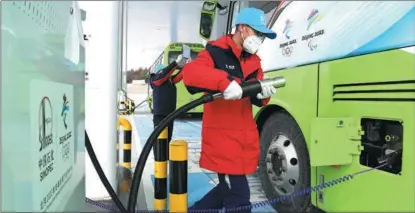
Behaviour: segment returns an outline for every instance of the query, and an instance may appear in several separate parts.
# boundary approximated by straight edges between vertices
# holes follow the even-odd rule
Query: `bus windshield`
[[[170,51],[168,54],[168,62],[169,64],[174,61],[177,57],[178,55],[182,54],[182,51]],[[194,59],[195,59],[198,53],[198,52],[192,50],[191,53],[191,58]]]

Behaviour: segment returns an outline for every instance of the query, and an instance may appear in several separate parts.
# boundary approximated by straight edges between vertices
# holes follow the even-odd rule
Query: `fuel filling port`
[[[402,167],[403,137],[403,126],[401,122],[397,121],[389,120],[375,119],[363,118],[361,122],[362,127],[366,134],[362,136],[362,145],[364,149],[361,154],[360,159],[360,164],[366,166],[373,168],[386,163],[389,164],[386,166],[379,169],[393,174],[400,174]]]

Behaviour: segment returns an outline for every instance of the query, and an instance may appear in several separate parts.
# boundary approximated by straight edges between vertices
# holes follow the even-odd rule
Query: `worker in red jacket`
[[[209,209],[228,208],[250,205],[250,191],[246,175],[254,173],[257,167],[260,153],[259,134],[256,124],[253,118],[252,105],[262,106],[268,103],[271,95],[277,91],[273,86],[263,86],[262,92],[253,97],[241,98],[242,90],[240,82],[263,79],[263,71],[261,67],[260,60],[256,53],[265,38],[276,39],[276,34],[265,26],[264,11],[253,8],[245,8],[238,15],[236,22],[236,34],[227,35],[208,43],[205,50],[201,51],[195,59],[183,67],[183,80],[185,85],[190,93],[205,92],[211,93],[220,92],[224,93],[224,99],[219,99],[204,105],[204,110],[202,128],[202,147],[200,162],[200,167],[213,171],[218,173],[219,184],[189,209]],[[251,212],[250,208],[244,208],[242,212]]]

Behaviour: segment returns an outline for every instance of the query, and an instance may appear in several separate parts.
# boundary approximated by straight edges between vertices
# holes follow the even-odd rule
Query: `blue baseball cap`
[[[154,72],[156,73],[161,70],[165,68],[165,66],[166,65],[161,64],[157,65]]]
[[[266,27],[265,18],[264,12],[262,10],[254,8],[245,8],[240,11],[240,12],[237,17],[235,23],[236,25],[241,24],[247,25],[259,32],[264,34],[267,38],[271,39],[275,39],[278,35],[270,29]]]

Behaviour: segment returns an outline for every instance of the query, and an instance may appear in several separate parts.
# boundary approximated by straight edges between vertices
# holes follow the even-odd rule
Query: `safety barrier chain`
[[[304,196],[313,193],[311,192],[319,191],[323,189],[331,187],[338,184],[343,183],[352,179],[356,176],[362,174],[366,173],[373,170],[377,170],[387,165],[386,163],[379,166],[372,168],[367,169],[362,171],[347,175],[341,177],[325,183],[323,183],[313,187],[309,187],[305,189],[297,191],[289,195],[282,196],[274,199],[254,203],[250,205],[231,208],[216,209],[188,210],[189,213],[202,213],[223,212],[236,212],[240,211],[253,209],[266,206],[295,198],[300,196]],[[98,201],[94,201],[86,197],[86,202],[104,209],[112,211],[119,211],[115,205],[106,204]],[[155,213],[170,212],[167,210],[138,210],[135,212],[150,213]]]

